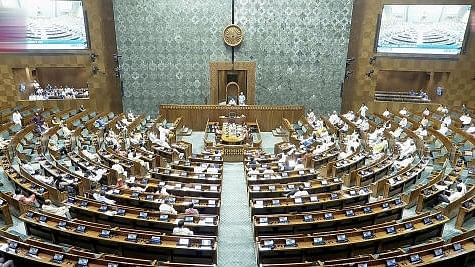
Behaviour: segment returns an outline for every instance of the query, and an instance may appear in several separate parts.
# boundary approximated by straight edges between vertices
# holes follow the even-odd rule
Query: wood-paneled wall
[[[26,101],[35,106],[51,108],[56,106],[65,109],[77,107],[82,104],[88,108],[100,111],[113,111],[118,112],[122,110],[122,102],[118,79],[115,76],[114,68],[115,64],[112,56],[116,51],[115,31],[112,4],[112,0],[84,0],[84,5],[87,15],[91,50],[72,54],[17,53],[13,54],[0,54],[0,108],[15,106],[20,99],[18,88],[13,75],[12,68],[41,67],[83,67],[90,71],[88,81],[90,88],[90,100],[74,100]],[[90,56],[91,51],[98,55],[95,63],[91,63]],[[95,75],[92,74],[92,65],[96,65],[100,71]]]
[[[352,72],[349,79],[345,81],[342,105],[342,110],[346,111],[350,109],[357,110],[361,103],[365,102],[371,111],[382,112],[386,106],[386,102],[375,102],[373,97],[380,70],[440,72],[450,72],[449,78],[440,83],[445,89],[444,97],[436,98],[436,102],[445,104],[449,106],[459,106],[463,103],[467,103],[471,107],[475,107],[475,29],[472,11],[472,26],[470,39],[467,44],[466,53],[454,60],[448,59],[429,59],[394,57],[377,57],[374,66],[369,63],[371,57],[375,56],[374,47],[377,32],[378,16],[381,12],[384,4],[472,4],[475,9],[475,0],[354,0],[354,4],[349,47],[348,58],[356,58],[350,64],[349,68]],[[392,103],[388,105],[394,108],[406,106],[419,110],[423,110],[423,105],[396,103]],[[366,73],[370,70],[375,70],[371,78],[367,78]],[[430,91],[429,95],[434,95]]]
[[[228,116],[230,112],[235,112],[237,116],[246,115],[246,122],[253,122],[257,120],[261,131],[270,131],[282,124],[282,119],[285,118],[291,122],[295,122],[304,115],[304,106],[270,106],[260,105],[238,106],[199,105],[161,105],[159,112],[161,115],[169,121],[173,121],[180,116],[186,126],[194,130],[203,131],[208,120],[213,121],[220,121],[218,116]]]

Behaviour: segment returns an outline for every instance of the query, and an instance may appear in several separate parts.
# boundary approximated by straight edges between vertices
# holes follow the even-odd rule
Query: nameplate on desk
[[[208,200],[208,206],[212,206],[212,207],[216,206],[216,200]]]
[[[298,198],[300,197],[294,199],[295,204],[302,204],[303,202],[302,198]]]
[[[253,184],[252,190],[255,191],[260,191],[260,186],[254,185]]]
[[[282,175],[281,176],[285,178],[286,177],[288,177],[288,172],[282,172]]]
[[[304,184],[304,188],[310,188],[311,186],[310,182],[304,182],[303,186]]]
[[[190,240],[185,238],[180,238],[177,244],[177,246],[183,246],[188,247],[190,243]]]
[[[260,217],[259,220],[259,224],[268,224],[268,218],[266,217]]]
[[[176,189],[180,189],[182,186],[182,184],[180,183],[176,183],[175,186]]]
[[[276,189],[277,188],[273,185],[269,185],[268,187],[269,191],[275,191]]]
[[[216,186],[210,186],[210,191],[218,191],[218,187]]]
[[[304,175],[305,173],[305,171],[301,170],[299,170],[298,174],[300,175]]]

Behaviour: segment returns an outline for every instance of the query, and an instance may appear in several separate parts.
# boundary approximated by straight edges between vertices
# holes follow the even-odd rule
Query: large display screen
[[[382,53],[427,54],[454,55],[460,54],[462,49],[470,16],[471,5],[384,5],[381,18],[377,43],[377,52]]]
[[[0,51],[47,50],[67,50],[88,49],[88,44],[87,33],[82,0],[0,0]]]

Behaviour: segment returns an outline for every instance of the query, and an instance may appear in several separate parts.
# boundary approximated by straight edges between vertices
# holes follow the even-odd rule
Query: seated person
[[[386,107],[386,109],[383,113],[382,115],[387,118],[388,117],[390,116],[390,112]]]
[[[36,196],[37,195],[33,194],[28,197],[25,196],[22,192],[20,188],[16,188],[15,191],[15,193],[13,195],[13,199],[14,199],[22,203],[22,204],[33,205],[37,204],[36,197]]]
[[[402,111],[401,109],[399,113],[401,116],[407,116],[408,112],[406,108],[407,107],[403,107]]]
[[[157,194],[164,195],[162,196],[167,196],[170,194],[167,191],[166,186],[159,185],[157,188],[156,193]]]
[[[406,119],[405,117],[401,119],[399,123],[399,126],[402,128],[406,128],[408,123],[407,117]]]
[[[259,170],[258,172],[256,165],[252,165],[250,169],[249,168],[248,173],[249,177],[251,175],[255,175],[259,174]]]
[[[296,171],[304,170],[305,169],[305,165],[303,164],[303,160],[301,159],[297,159],[297,163],[294,168],[295,172]]]
[[[467,113],[465,114],[460,117],[460,121],[462,122],[462,128],[469,127],[471,123],[472,120],[469,114]]]
[[[44,211],[52,214],[70,219],[72,218],[70,214],[69,209],[67,206],[64,206],[58,207],[52,204],[51,200],[48,199],[47,198],[41,208]]]
[[[455,192],[447,191],[444,192],[444,194],[440,195],[439,198],[440,201],[446,203],[451,203],[459,199],[464,195],[462,191],[463,190],[461,186],[457,186]]]
[[[39,169],[37,169],[32,176],[37,180],[43,183],[48,184],[52,184],[54,180],[53,177],[48,177],[41,174]]]
[[[100,191],[100,193],[96,193],[98,192],[93,193],[93,198],[98,201],[101,202],[105,203],[109,205],[113,205],[115,204],[115,200],[108,199],[104,191]]]
[[[265,174],[273,174],[274,172],[272,169],[272,167],[269,163],[269,165],[267,165],[266,169],[262,172]]]
[[[128,189],[128,185],[125,183],[124,179],[120,178],[117,179],[116,188],[121,190],[125,189]]]
[[[61,124],[61,120],[60,120],[55,116],[54,116],[51,122],[53,126],[59,126]]]
[[[426,107],[424,111],[422,112],[423,116],[427,117],[428,116],[430,115],[430,112],[428,108]]]
[[[184,227],[184,222],[183,220],[179,220],[176,227],[173,228],[173,235],[179,235],[186,236],[195,234],[190,230],[188,228]]]
[[[228,100],[228,105],[232,105],[232,106],[236,105],[236,100],[234,98],[230,98],[229,102]]]
[[[448,126],[446,127],[450,126],[452,121],[451,122],[451,117],[447,115],[447,116],[444,117],[442,122],[444,122],[442,123]]]
[[[307,196],[309,195],[308,191],[304,190],[304,187],[303,186],[299,186],[297,191],[296,191],[291,195],[288,196],[291,198],[295,198]]]
[[[159,210],[162,213],[174,214],[175,216],[178,213],[174,208],[169,199],[165,199],[165,202],[160,205]]]
[[[194,207],[194,203],[191,203],[187,206],[189,207],[185,210],[185,214],[188,215],[192,215],[197,216],[199,215],[199,211],[195,208]]]
[[[443,135],[445,136],[447,135],[449,130],[446,124],[444,123],[442,123],[440,129],[438,130],[437,131]]]

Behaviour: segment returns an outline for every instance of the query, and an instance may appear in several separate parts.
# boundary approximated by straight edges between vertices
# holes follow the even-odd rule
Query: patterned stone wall
[[[114,0],[114,7],[118,47],[123,67],[124,108],[136,111],[154,112],[159,104],[170,103],[201,104],[209,97],[209,61],[231,61],[233,51],[225,46],[221,37],[224,27],[232,22],[232,0],[175,0],[171,1],[123,0]],[[241,47],[235,49],[235,60],[256,61],[257,69],[256,99],[258,104],[303,104],[309,107],[317,108],[323,112],[340,108],[340,85],[343,80],[351,18],[352,0],[313,1],[303,0],[235,0],[235,22],[244,29],[245,39]]]
[[[159,105],[169,103],[196,104],[203,104],[209,96],[209,61],[231,61],[231,52],[226,50],[221,37],[223,28],[230,22],[232,1],[198,0],[114,0],[114,6],[118,48],[123,68],[123,86],[124,94],[123,99],[124,109],[139,112],[155,113]]]
[[[314,1],[302,0],[263,0],[259,1],[245,0],[235,0],[236,23],[244,28],[245,39],[241,47],[236,49],[236,60],[254,60],[257,64],[256,100],[258,104],[302,104],[322,113],[340,109],[340,87],[344,77],[347,49],[351,23],[352,5],[353,0],[318,0]]]

